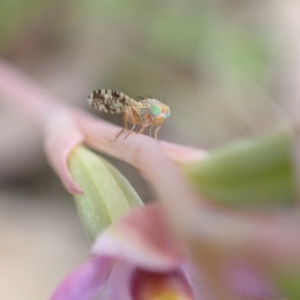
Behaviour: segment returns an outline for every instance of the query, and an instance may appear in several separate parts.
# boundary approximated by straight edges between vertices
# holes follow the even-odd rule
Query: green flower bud
[[[188,176],[197,187],[203,196],[223,204],[238,206],[260,206],[284,204],[289,204],[295,200],[296,188],[293,162],[293,153],[294,141],[293,130],[286,130],[270,135],[266,135],[262,137],[256,137],[240,141],[213,151],[204,159],[190,165],[185,169]]]
[[[74,179],[79,185],[83,189],[84,193],[80,195],[74,195],[76,206],[80,217],[89,238],[93,241],[101,231],[127,213],[134,207],[143,205],[142,201],[125,177],[114,167],[101,157],[82,146],[77,146],[71,153],[69,157],[69,169]]]

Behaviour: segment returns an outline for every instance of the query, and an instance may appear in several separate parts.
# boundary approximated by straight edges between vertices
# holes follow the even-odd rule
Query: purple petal
[[[98,238],[94,245],[92,252],[97,255],[104,255],[111,256],[134,263],[135,265],[149,270],[158,271],[164,271],[175,268],[183,261],[183,255],[182,250],[172,238],[172,234],[170,233],[166,224],[159,205],[149,205],[144,207],[135,209],[132,212],[110,227],[102,234]]]
[[[275,288],[265,277],[261,271],[245,261],[240,260],[236,260],[231,262],[226,270],[224,270],[224,276],[226,280],[227,285],[235,291],[241,294],[248,295],[255,297],[260,297],[272,299],[279,299],[279,294]]]
[[[132,280],[134,273],[136,270],[136,266],[130,263],[123,261],[118,261],[114,266],[108,281],[110,289],[111,298],[114,300],[133,300],[132,295],[131,288]]]
[[[111,297],[111,293],[109,288],[108,279],[101,287],[97,294],[93,299],[94,300],[115,300]]]
[[[64,280],[53,294],[49,300],[92,300],[99,291],[105,282],[108,277],[113,266],[115,261],[111,259],[106,257],[101,257],[99,256],[86,262],[80,266]]]

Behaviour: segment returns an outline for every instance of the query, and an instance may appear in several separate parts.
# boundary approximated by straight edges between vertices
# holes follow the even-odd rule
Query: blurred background
[[[171,108],[171,116],[160,130],[160,138],[169,141],[207,149],[244,137],[286,125],[297,117],[297,112],[294,108],[300,93],[300,4],[298,0],[250,0],[246,1],[230,0],[159,0],[154,1],[140,0],[75,1],[1,0],[0,5],[0,55],[36,80],[43,87],[60,99],[94,113],[86,103],[86,97],[93,89],[110,88],[122,91],[132,97],[151,95],[163,98]],[[47,299],[53,289],[64,276],[78,264],[88,258],[90,245],[78,218],[72,198],[64,189],[48,165],[43,154],[41,132],[20,113],[2,103],[0,99],[0,299]],[[115,160],[111,160],[131,182],[144,201],[151,201],[153,195],[145,182],[131,166]],[[122,124],[122,116],[99,114],[98,115],[117,124]]]

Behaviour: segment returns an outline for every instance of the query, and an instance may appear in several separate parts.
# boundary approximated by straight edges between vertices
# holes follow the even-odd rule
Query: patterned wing
[[[87,100],[90,105],[97,110],[112,114],[124,112],[127,107],[138,104],[137,103],[134,99],[133,99],[121,92],[107,89],[99,89],[101,90],[96,90],[94,91],[89,95]]]

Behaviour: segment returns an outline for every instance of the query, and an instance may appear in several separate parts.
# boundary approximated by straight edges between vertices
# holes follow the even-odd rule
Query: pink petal
[[[4,60],[0,59],[0,85],[1,101],[6,100],[8,104],[13,106],[13,108],[28,116],[31,120],[40,124],[40,125],[44,125],[45,121],[51,113],[65,106],[54,97],[41,87],[37,83],[24,73],[23,73],[18,69]]]
[[[195,299],[200,300],[211,300],[211,295],[210,291],[208,287],[205,283],[205,278],[201,272],[193,265],[189,263],[185,263],[182,268],[182,269],[187,280],[193,291]]]
[[[104,257],[96,257],[86,262],[79,267],[65,279],[62,283],[53,294],[49,300],[92,300],[99,291],[107,279],[114,264],[114,260]]]
[[[98,255],[104,255],[113,256],[133,263],[138,266],[150,270],[163,271],[177,267],[179,263],[183,260],[183,255],[182,250],[173,239],[166,225],[162,214],[161,209],[158,205],[150,205],[144,207],[135,209],[129,214],[106,230],[103,234],[101,234],[95,243],[92,252]]]
[[[68,157],[73,148],[83,142],[84,138],[81,132],[77,128],[75,123],[71,112],[66,110],[62,110],[50,119],[47,127],[45,145],[45,149],[46,155],[51,165],[54,169],[62,181],[64,186],[70,193],[75,194],[79,194],[83,193],[82,189],[79,187],[72,177],[69,171],[68,164]]]
[[[182,164],[183,163],[189,163],[205,158],[208,154],[208,152],[204,150],[199,149],[180,145],[167,142],[163,141],[159,141],[162,146],[162,148],[167,155],[173,160],[178,163]]]

